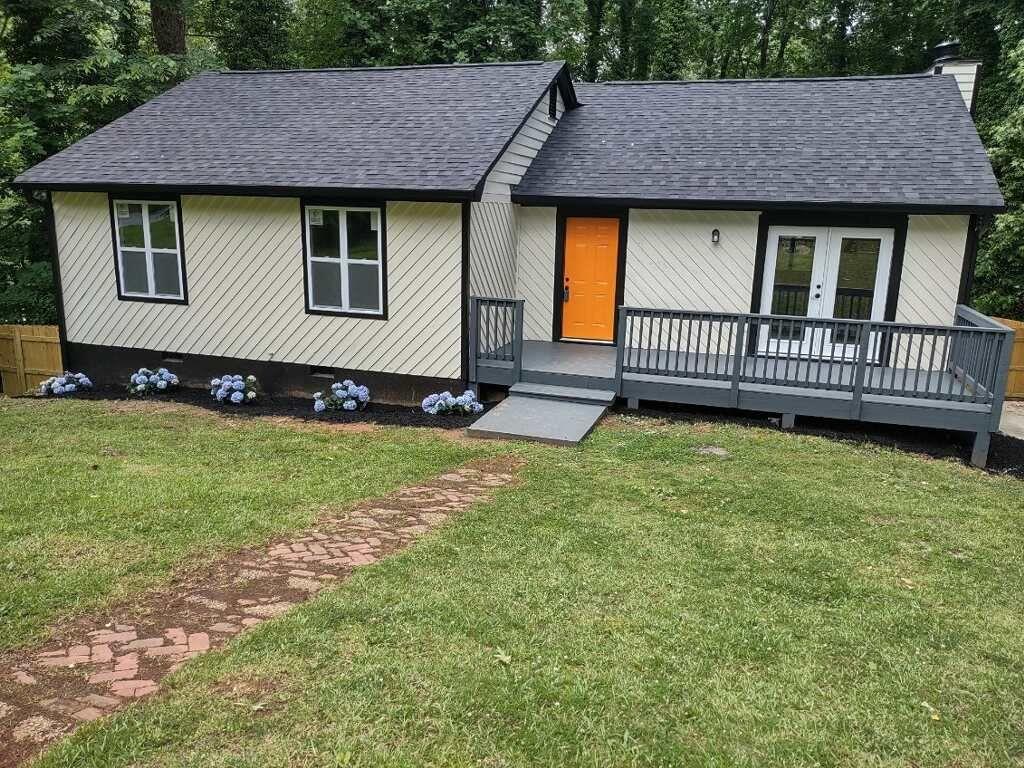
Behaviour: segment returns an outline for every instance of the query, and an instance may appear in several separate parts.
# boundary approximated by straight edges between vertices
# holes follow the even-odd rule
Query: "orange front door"
[[[614,337],[615,300],[619,239],[619,220],[614,218],[588,218],[568,217],[565,226],[562,328],[562,338],[602,341],[612,341]]]

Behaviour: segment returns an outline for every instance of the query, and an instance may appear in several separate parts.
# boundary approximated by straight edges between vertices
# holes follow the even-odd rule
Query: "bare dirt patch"
[[[373,563],[405,547],[446,520],[513,482],[521,462],[509,456],[474,462],[419,485],[404,488],[384,497],[365,501],[333,514],[325,513],[313,528],[213,562],[201,572],[185,574],[166,589],[147,593],[136,600],[52,629],[52,639],[41,647],[22,649],[0,656],[0,766],[16,766],[82,723],[97,719],[133,700],[157,693],[162,679],[193,657],[222,646],[247,629],[280,615],[349,575],[355,568]]]

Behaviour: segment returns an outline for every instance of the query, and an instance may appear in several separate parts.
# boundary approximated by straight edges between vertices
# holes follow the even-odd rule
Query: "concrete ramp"
[[[510,396],[480,418],[466,432],[468,436],[484,438],[522,439],[561,445],[575,445],[587,436],[614,400],[614,393],[601,391],[545,386],[534,392],[517,384],[512,388]]]

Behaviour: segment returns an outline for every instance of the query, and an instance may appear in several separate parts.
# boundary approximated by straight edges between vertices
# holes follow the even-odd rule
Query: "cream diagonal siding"
[[[517,246],[516,285],[518,297],[525,299],[524,314],[524,338],[530,340],[550,341],[552,337],[553,311],[552,305],[554,285],[556,225],[556,209],[551,207],[520,207],[517,212],[518,231]]]
[[[298,199],[197,196],[182,197],[183,235],[189,296],[188,306],[117,300],[107,195],[91,193],[54,193],[54,206],[68,337],[73,342],[232,357],[455,379],[461,375],[461,212],[459,204],[390,202],[387,207],[388,321],[305,314],[299,203]]]
[[[515,267],[516,250],[515,205],[505,202],[480,202],[471,204],[470,245],[470,293],[474,296],[509,298],[515,297],[516,287]]]
[[[956,308],[970,217],[958,215],[937,216],[910,216],[909,220],[899,294],[897,304],[896,319],[901,322],[948,325],[952,322]]]
[[[625,271],[624,302],[626,306],[747,313],[750,309],[759,215],[755,212],[649,210],[630,210]],[[720,243],[712,244],[711,234],[714,229],[720,230]]]
[[[544,95],[535,106],[528,119],[515,135],[510,143],[486,178],[481,199],[485,201],[510,201],[511,187],[519,182],[565,111],[560,91],[556,94],[556,118],[550,118],[548,111],[549,103],[548,90]]]

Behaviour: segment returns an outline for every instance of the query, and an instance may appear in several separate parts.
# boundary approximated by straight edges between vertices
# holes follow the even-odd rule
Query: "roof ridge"
[[[856,80],[886,80],[928,78],[935,77],[929,72],[885,75],[812,76],[804,77],[746,78],[738,78],[671,80],[627,80],[588,82],[579,84],[584,86],[619,85],[677,85],[731,83],[758,83],[835,81],[840,82]]]
[[[564,60],[524,60],[507,62],[478,62],[464,63],[460,62],[428,64],[355,67],[295,68],[291,69],[215,70],[208,70],[211,74],[232,75],[333,72],[362,72],[395,71],[429,69],[468,68],[523,66],[536,66],[546,64],[564,64]]]

